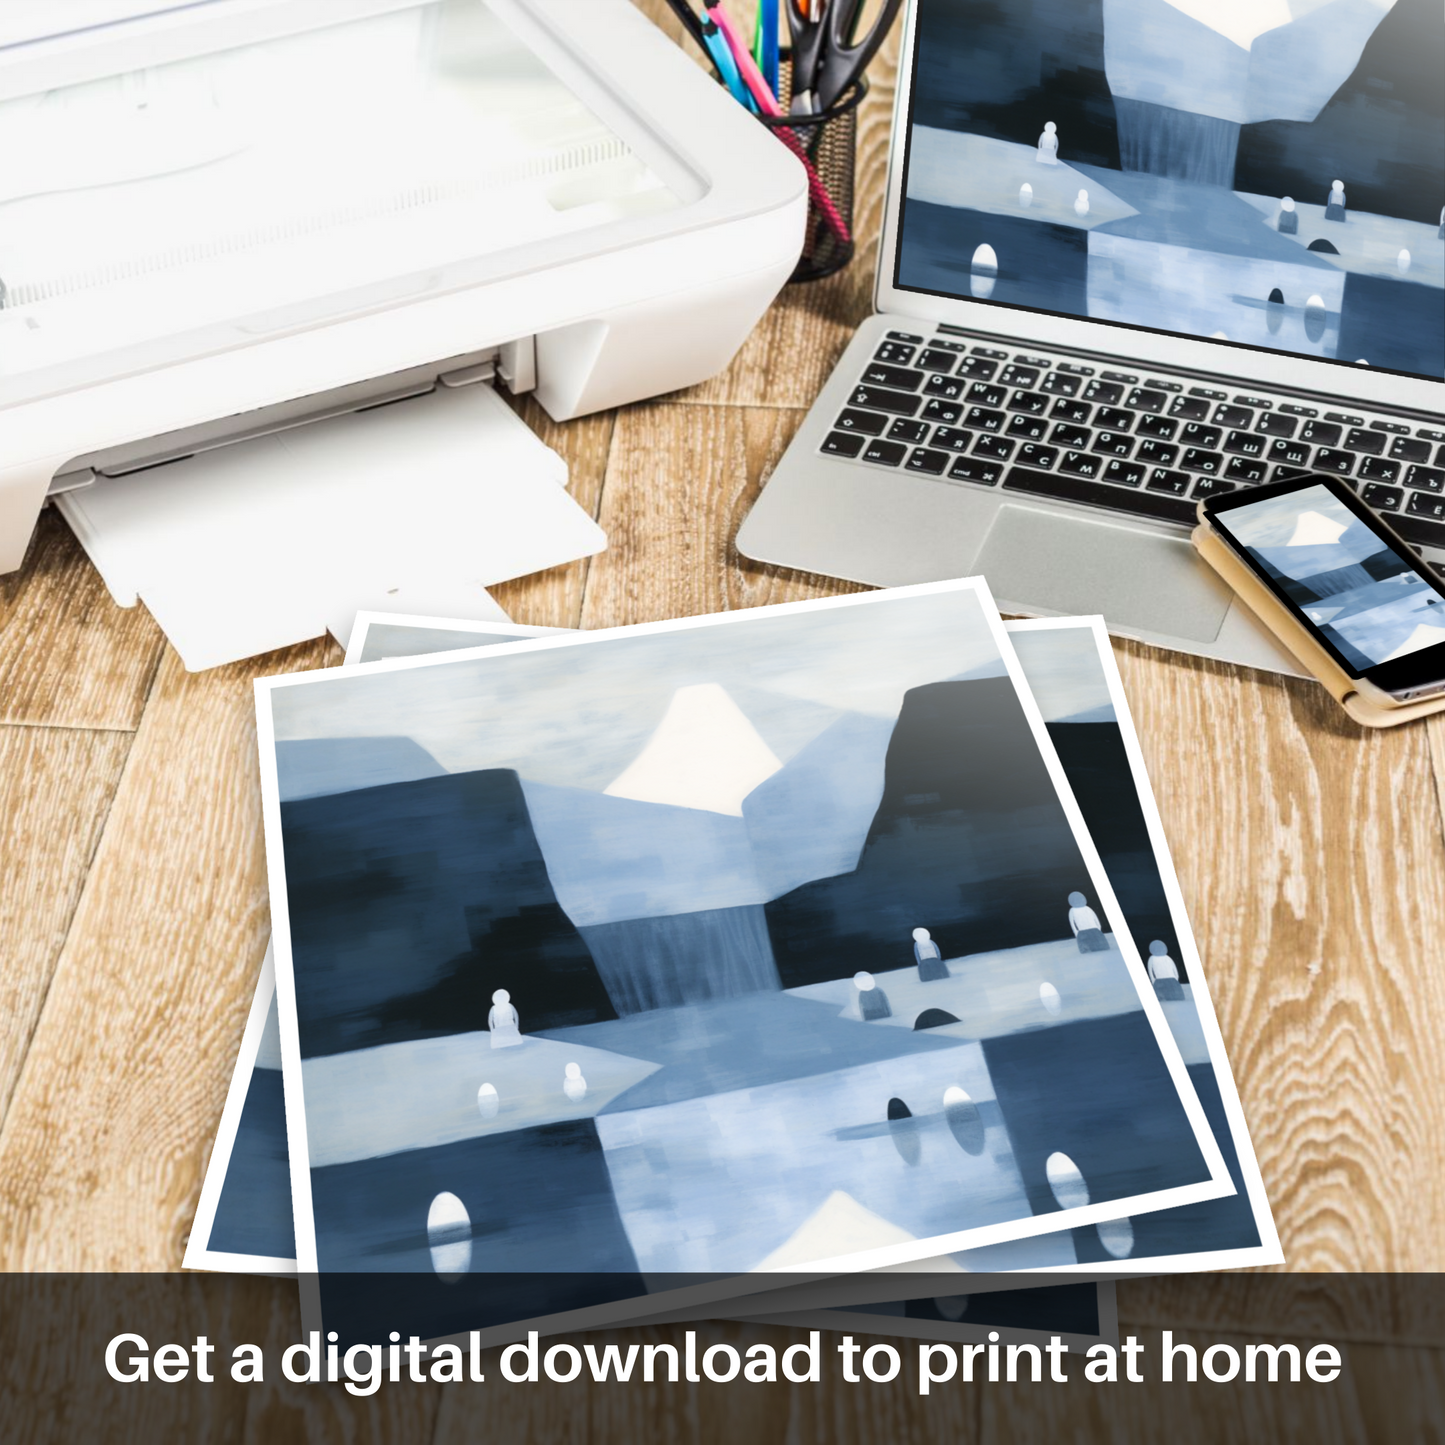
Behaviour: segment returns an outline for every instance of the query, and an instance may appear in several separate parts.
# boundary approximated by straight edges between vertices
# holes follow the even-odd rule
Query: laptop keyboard
[[[1445,549],[1445,430],[1414,426],[1387,416],[1346,414],[1296,402],[1285,393],[1239,394],[1157,374],[1140,375],[1079,363],[1063,355],[1021,354],[944,336],[888,331],[821,445],[823,453],[936,478],[941,482],[1009,490],[1109,509],[1127,515],[1192,525],[1200,498],[1255,484],[1323,471],[1346,479],[1408,542]]]

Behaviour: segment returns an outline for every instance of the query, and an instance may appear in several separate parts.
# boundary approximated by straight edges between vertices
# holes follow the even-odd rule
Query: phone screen
[[[1365,678],[1395,695],[1445,679],[1445,590],[1423,565],[1342,482],[1324,478],[1309,478],[1218,498],[1206,510],[1213,525],[1271,590],[1319,639],[1353,678]]]

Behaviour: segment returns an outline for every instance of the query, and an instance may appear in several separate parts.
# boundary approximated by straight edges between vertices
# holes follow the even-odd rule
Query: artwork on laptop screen
[[[896,286],[1232,342],[1440,378],[1445,369],[1445,13],[1435,0],[920,0]]]
[[[524,1302],[534,1316],[573,1310],[573,1325],[636,1314],[667,1277],[875,1267],[1230,1193],[1234,1187],[1184,1066],[986,593],[976,581],[909,589],[263,682],[258,689],[298,1264],[319,1279],[327,1322],[365,1334],[407,1272],[406,1327],[426,1336],[522,1318],[497,1270],[529,1270]],[[718,1297],[758,1288],[758,1275],[713,1281]]]

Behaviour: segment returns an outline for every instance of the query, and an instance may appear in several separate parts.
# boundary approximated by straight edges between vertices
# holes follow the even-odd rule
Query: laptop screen
[[[1434,378],[1445,376],[1445,20],[1440,0],[920,0],[903,198],[895,263],[895,287],[1287,352]]]

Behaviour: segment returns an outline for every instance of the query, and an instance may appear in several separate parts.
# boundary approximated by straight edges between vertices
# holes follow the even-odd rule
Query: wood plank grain
[[[434,1445],[458,1445],[516,1439],[557,1445],[618,1440],[638,1445],[814,1445],[872,1445],[883,1440],[908,1445],[971,1445],[980,1438],[976,1401],[969,1395],[923,1398],[917,1392],[914,1342],[858,1335],[858,1344],[890,1343],[901,1349],[905,1367],[890,1384],[846,1384],[837,1368],[837,1334],[821,1334],[822,1380],[817,1384],[664,1381],[622,1387],[585,1378],[568,1385],[491,1386],[500,1376],[495,1350],[484,1356],[487,1385],[449,1387],[438,1419]],[[729,1343],[742,1354],[754,1344],[769,1344],[776,1353],[807,1339],[802,1331],[715,1321],[696,1326],[698,1357],[712,1344]],[[622,1346],[670,1343],[682,1353],[685,1332],[679,1325],[612,1330],[577,1337],[576,1344],[608,1341]]]
[[[268,931],[251,678],[336,659],[335,646],[317,643],[203,674],[188,674],[167,649],[0,1133],[0,1269],[177,1269]]]
[[[582,625],[591,629],[862,590],[844,582],[741,562],[732,544],[736,531],[802,417],[796,411],[658,403],[631,407],[618,414],[599,520],[609,535],[609,550],[593,561],[586,588]]]
[[[523,420],[534,430],[541,440],[565,458],[569,469],[568,492],[594,519],[598,517],[613,431],[614,413],[606,412],[565,423],[553,422],[531,396],[506,397]],[[584,590],[592,559],[586,558],[496,586],[488,590],[515,622],[536,626],[578,627]]]
[[[0,577],[0,723],[49,725],[93,729],[135,730],[164,643],[159,630],[144,607],[118,608],[65,523],[53,508],[43,511],[24,564],[18,571]]]
[[[1160,1331],[1120,1321],[1121,1337],[1134,1333],[1145,1347],[1142,1383],[1092,1384],[1084,1378],[1081,1359],[1069,1359],[1069,1384],[986,1384],[979,1388],[983,1414],[982,1439],[990,1445],[1021,1441],[1098,1442],[1112,1445],[1216,1445],[1220,1441],[1259,1442],[1282,1445],[1378,1445],[1419,1437],[1391,1433],[1401,1414],[1393,1408],[1383,1416],[1375,1412],[1376,1386],[1364,1382],[1379,1378],[1381,1346],[1344,1346],[1345,1370],[1335,1382],[1211,1382],[1200,1373],[1193,1384],[1183,1378],[1183,1361],[1170,1384],[1159,1379]],[[1242,1352],[1248,1345],[1263,1343],[1258,1336],[1175,1330],[1175,1342],[1189,1345],[1199,1354],[1218,1342]]]
[[[131,744],[130,733],[0,726],[0,838],[4,839],[5,868],[0,873],[0,935],[5,963],[0,970],[0,1122],[4,1118]]]
[[[1118,643],[1117,653],[1289,1265],[1294,1270],[1438,1270],[1445,1266],[1445,1173],[1445,1093],[1439,1086],[1438,1049],[1445,1023],[1445,974],[1432,962],[1445,920],[1445,855],[1426,730],[1417,726],[1377,732],[1356,727],[1317,685]]]

